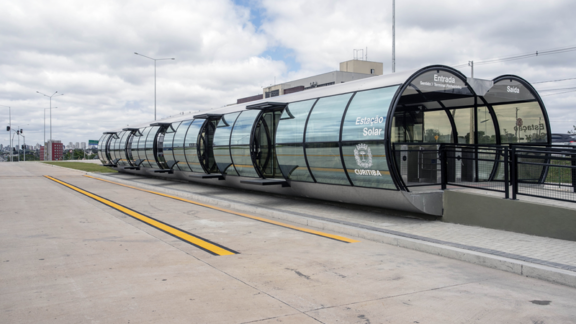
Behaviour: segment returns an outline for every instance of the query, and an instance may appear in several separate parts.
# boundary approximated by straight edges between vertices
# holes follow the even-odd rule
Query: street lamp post
[[[51,113],[51,100],[53,96],[58,95],[65,95],[63,94],[58,94],[58,91],[55,91],[55,93],[53,95],[49,96],[45,94],[38,91],[37,92],[37,93],[49,98],[50,100],[50,143],[52,140],[52,136]],[[45,153],[46,151],[46,142],[45,144]]]
[[[134,52],[135,55],[137,55],[150,59],[154,61],[154,120],[156,120],[156,61],[165,60],[175,60],[175,58],[163,58],[157,59],[153,58]]]
[[[24,158],[24,163],[26,160],[26,150],[25,137],[24,135],[20,135],[24,138],[23,139],[24,155],[23,154]]]
[[[12,138],[9,133],[10,145],[10,161],[13,162],[13,158],[12,149],[13,151],[12,142]],[[9,108],[9,123],[10,133],[12,129],[11,124],[11,108],[8,106],[3,106],[1,107],[5,107]]]
[[[46,114],[45,114],[47,109],[51,109],[49,108],[44,108],[44,159],[46,162],[47,158],[47,149],[45,137],[46,133],[45,131],[46,121]],[[57,109],[59,107],[54,107],[54,109]]]

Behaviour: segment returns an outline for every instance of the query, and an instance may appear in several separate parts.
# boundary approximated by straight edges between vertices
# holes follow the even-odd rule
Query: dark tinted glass
[[[125,166],[129,166],[128,158],[126,154],[126,150],[127,142],[130,136],[131,132],[127,131],[125,131],[120,139],[118,147],[118,158],[120,158],[119,165]]]
[[[306,150],[307,158],[313,175],[317,182],[331,184],[350,185],[341,162],[339,147],[338,143],[307,143]]]
[[[352,94],[345,94],[336,96],[323,98],[319,99],[311,113],[307,126],[306,135],[306,142],[320,142],[339,141],[340,126],[343,113]]]
[[[305,124],[310,110],[316,101],[316,99],[289,104],[282,113],[278,126],[278,129],[276,135],[276,143],[302,143]]]
[[[385,125],[388,112],[392,99],[399,86],[391,87],[359,92],[353,98],[348,108],[344,122],[342,138],[343,141],[352,140],[361,140],[384,139],[385,135]]]

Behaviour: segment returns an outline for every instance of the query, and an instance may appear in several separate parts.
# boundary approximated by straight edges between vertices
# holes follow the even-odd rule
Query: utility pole
[[[12,133],[11,120],[11,107],[7,106],[3,106],[1,107],[5,107],[9,108],[9,128],[10,150],[10,161],[13,162],[13,149],[12,145],[13,143],[11,139],[13,138],[10,135],[11,131]]]
[[[392,73],[395,73],[395,0],[392,0]]]
[[[468,64],[468,66],[472,67],[471,68],[471,78],[474,78],[474,61],[469,61]]]

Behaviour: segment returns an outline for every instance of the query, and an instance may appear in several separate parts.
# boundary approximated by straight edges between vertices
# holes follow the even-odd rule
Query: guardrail
[[[443,190],[450,186],[455,186],[494,191],[503,193],[506,199],[517,199],[517,195],[523,195],[565,201],[576,202],[576,146],[524,145],[484,145],[462,144],[442,144],[439,151],[441,170],[441,185]]]

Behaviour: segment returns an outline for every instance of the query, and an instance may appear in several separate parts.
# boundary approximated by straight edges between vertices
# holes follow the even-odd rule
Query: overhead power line
[[[569,47],[540,51],[537,51],[530,53],[519,55],[501,58],[497,58],[480,61],[474,61],[474,65],[482,65],[496,63],[511,61],[529,58],[532,57],[536,57],[548,55],[559,54],[569,52],[576,51],[576,46]],[[451,66],[454,67],[468,66],[468,63],[462,64]]]
[[[538,92],[552,91],[556,91],[571,90],[576,90],[576,87],[571,87],[567,88],[563,88],[551,89],[538,90]]]
[[[553,82],[557,82],[571,80],[576,80],[576,78],[569,78],[565,79],[551,80],[547,81],[533,82],[530,83],[533,84],[548,83]]]
[[[547,94],[541,95],[541,97],[548,96],[556,95],[561,94],[572,92],[575,92],[576,90],[569,90],[571,91],[566,91],[557,93]]]

